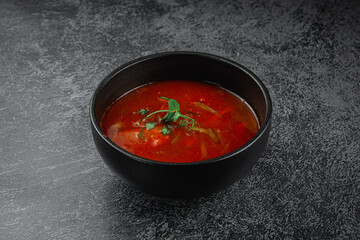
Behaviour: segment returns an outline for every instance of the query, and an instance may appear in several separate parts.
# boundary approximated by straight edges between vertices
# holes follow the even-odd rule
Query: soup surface
[[[214,158],[230,152],[242,146],[254,136],[259,128],[259,123],[253,111],[245,101],[236,95],[222,88],[211,84],[187,81],[165,81],[142,86],[131,91],[122,96],[110,106],[106,110],[100,123],[101,128],[107,137],[120,147],[134,154],[148,159],[166,162],[194,162]]]

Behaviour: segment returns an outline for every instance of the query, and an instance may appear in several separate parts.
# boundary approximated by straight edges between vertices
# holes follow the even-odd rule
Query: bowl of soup
[[[244,66],[225,58],[205,53],[193,52],[167,52],[142,57],[121,66],[113,71],[100,82],[91,100],[90,109],[91,128],[95,144],[103,160],[125,183],[146,193],[165,198],[188,198],[206,195],[223,189],[249,174],[265,148],[269,137],[272,108],[269,93],[260,79]]]

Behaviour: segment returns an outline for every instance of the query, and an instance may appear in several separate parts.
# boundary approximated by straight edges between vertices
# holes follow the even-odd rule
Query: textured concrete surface
[[[360,151],[359,147],[360,99],[360,1],[354,1],[240,1],[122,1],[116,4],[105,1],[0,1],[0,239],[310,239],[360,239]],[[153,198],[124,185],[103,163],[95,148],[90,132],[88,110],[91,95],[99,81],[113,69],[132,59],[152,53],[171,50],[193,50],[217,54],[234,60],[248,67],[262,79],[270,91],[274,104],[273,127],[268,147],[251,175],[219,193],[208,197],[183,201],[166,201]]]

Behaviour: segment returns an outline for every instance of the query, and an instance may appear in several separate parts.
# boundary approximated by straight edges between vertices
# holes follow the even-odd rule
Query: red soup
[[[110,106],[105,111],[100,124],[101,128],[107,137],[120,147],[136,155],[153,160],[167,162],[194,162],[214,158],[230,152],[242,146],[254,136],[259,128],[259,123],[253,111],[247,103],[237,95],[215,85],[204,83],[185,81],[165,81],[142,86],[131,91],[122,96]]]

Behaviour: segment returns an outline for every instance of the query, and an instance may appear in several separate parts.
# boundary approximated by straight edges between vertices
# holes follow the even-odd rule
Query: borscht
[[[214,84],[188,81],[166,81],[151,83],[134,89],[119,98],[107,108],[101,119],[100,126],[105,135],[118,146],[138,156],[148,159],[165,162],[195,162],[215,158],[233,151],[248,142],[256,133],[259,129],[259,122],[253,110],[243,99],[231,92]]]

